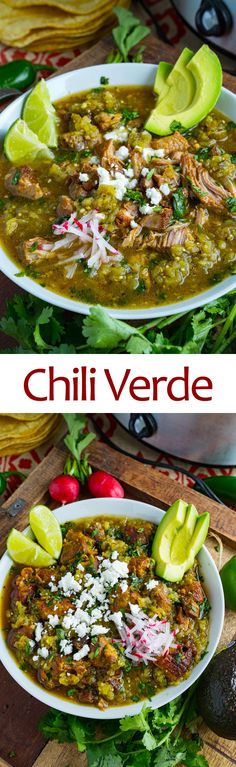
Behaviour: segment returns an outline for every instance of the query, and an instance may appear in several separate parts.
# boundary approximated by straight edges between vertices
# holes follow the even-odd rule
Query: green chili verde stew
[[[36,162],[22,167],[13,167],[2,154],[0,161],[1,174],[0,189],[1,240],[8,253],[18,265],[18,274],[26,274],[47,288],[76,300],[113,307],[146,307],[178,301],[203,291],[233,272],[235,268],[236,244],[236,125],[215,110],[194,129],[182,136],[180,126],[173,124],[173,134],[163,138],[153,136],[144,129],[145,120],[154,104],[154,96],[150,87],[115,87],[103,86],[65,98],[55,104],[59,123],[59,145],[53,160]]]
[[[143,520],[101,516],[65,524],[62,528],[64,538],[60,561],[50,568],[13,567],[6,582],[1,625],[5,628],[7,642],[22,669],[47,690],[76,702],[98,706],[102,710],[113,705],[122,705],[149,698],[171,684],[177,684],[187,676],[206,651],[209,623],[209,604],[199,572],[197,560],[179,583],[169,583],[155,577],[153,560],[150,555],[156,526]]]

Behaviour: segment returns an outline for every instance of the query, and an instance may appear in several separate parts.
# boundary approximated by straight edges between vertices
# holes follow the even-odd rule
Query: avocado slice
[[[160,96],[166,84],[167,79],[173,68],[173,65],[169,63],[165,62],[159,62],[155,79],[154,86],[154,93],[156,93]]]
[[[171,96],[172,108],[173,112],[186,109],[191,102],[194,95],[195,87],[194,79],[192,73],[188,70],[187,66],[195,54],[190,49],[184,48],[177,61],[168,76],[160,95],[158,105],[160,105],[164,99]]]
[[[197,703],[199,712],[210,729],[219,736],[231,740],[236,740],[236,697],[235,690],[236,668],[236,641],[234,640],[230,645],[214,656],[203,675],[201,677],[197,689]]]
[[[203,45],[196,54],[192,56],[184,66],[175,66],[167,78],[165,88],[154,109],[146,122],[145,127],[149,131],[159,135],[169,135],[172,131],[171,127],[173,122],[179,123],[183,131],[191,128],[205,117],[214,107],[220,94],[222,83],[222,68],[218,57],[207,45]],[[166,92],[167,85],[169,86]]]
[[[158,527],[154,537],[152,549],[152,555],[156,563],[156,573],[163,578],[172,582],[179,582],[182,578],[185,572],[193,565],[194,559],[203,544],[207,534],[209,525],[210,518],[208,512],[199,516],[195,506],[189,505],[181,500],[177,500],[165,514]]]

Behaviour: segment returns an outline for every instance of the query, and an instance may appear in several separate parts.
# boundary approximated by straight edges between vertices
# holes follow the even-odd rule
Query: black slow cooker
[[[223,53],[236,58],[236,0],[172,0],[173,5],[187,25],[199,36]]]

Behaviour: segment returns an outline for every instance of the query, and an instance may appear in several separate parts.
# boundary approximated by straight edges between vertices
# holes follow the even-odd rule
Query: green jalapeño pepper
[[[21,90],[23,90],[28,87],[34,82],[37,72],[42,70],[55,71],[54,67],[49,66],[42,64],[33,64],[32,62],[22,59],[18,59],[1,66],[0,69],[0,89],[9,88],[15,88]]]
[[[224,593],[226,607],[236,612],[236,555],[234,555],[223,567],[220,572]]]

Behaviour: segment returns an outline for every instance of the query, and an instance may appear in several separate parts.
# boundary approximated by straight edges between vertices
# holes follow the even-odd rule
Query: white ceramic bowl
[[[52,101],[86,89],[96,87],[100,84],[101,75],[108,77],[111,85],[153,85],[156,72],[156,65],[128,63],[129,64],[110,64],[90,67],[66,73],[50,79],[47,82]],[[175,303],[143,309],[109,309],[111,316],[121,319],[139,320],[170,315],[194,309],[219,297],[236,287],[236,274],[225,279],[211,288],[193,297]],[[9,257],[4,249],[0,246],[0,265],[2,270],[11,280],[30,293],[42,299],[47,302],[69,310],[88,315],[89,305],[57,294],[41,286],[28,277],[17,277],[18,267]],[[24,94],[7,107],[0,115],[0,140],[2,140],[10,126],[21,114],[25,95]],[[230,118],[235,119],[236,107],[236,95],[223,88],[217,107]]]
[[[171,686],[154,696],[148,704],[154,708],[158,708],[175,698],[186,690],[195,682],[205,669],[215,651],[219,641],[223,625],[224,615],[224,601],[222,585],[217,569],[211,556],[204,546],[199,555],[200,568],[211,607],[210,614],[209,642],[206,654],[193,670],[188,678],[176,686]],[[112,707],[105,711],[100,711],[97,707],[73,703],[63,699],[55,693],[50,693],[37,684],[20,669],[13,655],[8,648],[2,631],[0,629],[0,659],[5,667],[18,684],[34,697],[46,704],[64,712],[80,716],[101,719],[113,719],[120,718],[128,714],[133,715],[139,713],[143,705],[144,701],[135,704]],[[60,523],[70,520],[100,515],[123,516],[130,518],[138,518],[157,523],[161,520],[164,512],[158,508],[144,503],[128,499],[93,499],[76,502],[58,509],[54,512]],[[0,561],[0,597],[2,592],[2,588],[12,563],[6,552]]]

